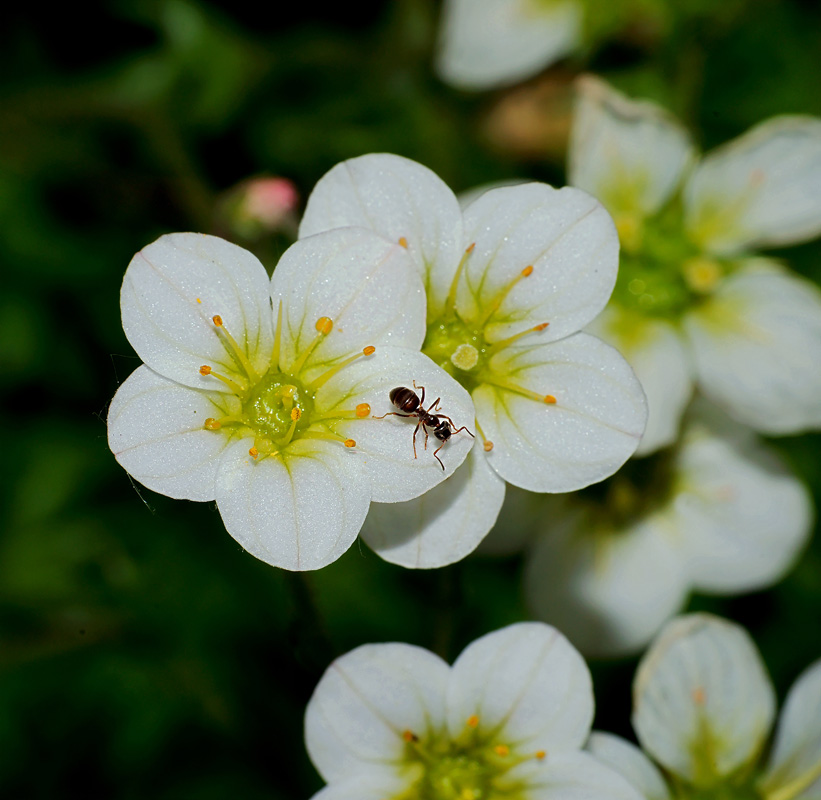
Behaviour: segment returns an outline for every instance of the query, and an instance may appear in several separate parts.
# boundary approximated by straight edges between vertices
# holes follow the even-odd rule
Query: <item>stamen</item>
[[[292,369],[292,374],[299,374],[310,355],[320,342],[332,331],[333,325],[332,320],[328,317],[323,316],[318,319],[315,325],[317,331],[317,335],[307,347]]]
[[[231,388],[234,394],[239,395],[244,393],[245,389],[237,383],[231,379],[218,373],[215,373],[209,365],[202,365],[199,369],[200,374],[204,376],[210,376],[218,379]]]
[[[301,416],[301,410],[297,407],[292,407],[290,414],[292,422],[284,438],[278,442],[279,446],[282,448],[286,447],[292,439],[294,434],[297,422]]]
[[[466,720],[466,725],[471,728],[477,728],[479,723],[479,717],[476,715],[472,715]]]
[[[408,248],[408,244],[407,240],[404,236],[399,238],[398,243],[401,246],[406,249]]]
[[[455,304],[458,285],[462,272],[468,257],[473,251],[475,247],[475,241],[467,247],[461,259],[451,284],[445,305],[445,312],[451,311],[454,308]]]
[[[499,291],[494,299],[489,305],[486,311],[477,324],[477,327],[483,327],[487,322],[497,311],[508,295],[521,279],[528,277],[533,273],[534,267],[530,265],[526,267],[504,287]]]
[[[544,760],[546,756],[546,751],[542,750],[538,750],[535,754],[536,759],[540,760]]]
[[[253,446],[248,450],[249,454],[252,458],[257,459],[259,453],[258,449],[254,446]]]
[[[485,436],[477,419],[476,418],[475,423],[476,429],[483,441],[483,447],[485,452],[489,452],[493,449],[494,445],[492,441],[488,440]]]
[[[196,298],[196,302],[199,304],[203,303],[202,302],[200,298]]]
[[[283,313],[283,304],[281,299],[278,306],[277,320],[274,335],[274,342],[271,363],[275,369],[279,369],[279,362],[281,346],[282,321]]]
[[[313,439],[334,441],[343,443],[346,447],[351,448],[356,446],[355,440],[347,438],[330,431],[325,431],[307,430],[302,433],[300,437],[307,439]],[[316,418],[312,414],[312,420]]]
[[[510,751],[509,746],[501,744],[494,747],[494,752],[501,757],[505,757],[509,755]]]
[[[366,346],[362,352],[348,358],[339,363],[335,366],[331,368],[309,384],[315,390],[319,388],[343,368],[363,356],[369,356],[373,354],[376,348],[373,346]]]
[[[255,439],[253,448],[262,458],[273,455],[275,455],[279,452],[274,448],[274,443],[268,437],[258,436]]]
[[[418,741],[418,736],[409,730],[406,730],[402,732],[402,737],[405,742],[409,743]]]
[[[342,410],[338,409],[324,413],[316,413],[312,414],[312,421],[335,419],[350,419],[357,418],[361,419],[370,416],[371,408],[368,403],[359,403],[354,410],[344,409]]]
[[[250,380],[254,383],[259,380],[259,376],[244,353],[235,339],[225,327],[222,319],[219,315],[215,315],[212,319],[214,325],[227,342],[229,346],[229,352],[246,373]]]
[[[551,405],[557,402],[555,396],[549,394],[543,395],[537,393],[519,386],[503,379],[498,379],[494,377],[483,376],[483,382],[521,395],[545,404]]]
[[[528,329],[512,336],[493,343],[491,347],[487,349],[486,356],[489,357],[518,340],[532,333],[539,332],[545,329],[549,326],[549,322],[545,322]]]
[[[204,422],[204,428],[213,431],[219,430],[223,425],[230,424],[244,424],[244,420],[240,418],[231,416],[226,416],[219,419],[211,418],[207,418]]]

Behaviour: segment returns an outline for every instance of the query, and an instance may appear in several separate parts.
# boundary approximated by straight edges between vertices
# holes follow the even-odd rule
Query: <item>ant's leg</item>
[[[443,463],[437,454],[441,450],[444,445],[444,443],[435,451],[434,452],[434,456],[440,464],[444,472],[445,468],[445,467]]]
[[[413,444],[414,458],[417,459],[416,442],[416,436],[420,426],[422,424],[421,419],[417,424],[414,430],[413,437]]]
[[[474,434],[469,431],[466,426],[463,426],[458,429],[455,430],[451,433],[454,435],[458,433],[463,430],[467,432],[473,438],[475,438]]]
[[[438,406],[441,398],[437,398],[431,405],[428,409],[428,413],[429,413],[433,410],[438,410]]]
[[[427,449],[428,437],[428,432],[427,428],[424,424],[423,427],[425,434],[425,438],[424,447],[425,451]]]
[[[387,412],[386,414],[376,417],[376,416],[371,419],[383,419],[389,415],[396,415],[402,417],[410,417],[415,416],[410,414],[404,414],[397,412]]]
[[[414,379],[413,384],[415,390],[421,391],[420,406],[423,405],[425,397],[425,387],[423,386],[417,386]]]

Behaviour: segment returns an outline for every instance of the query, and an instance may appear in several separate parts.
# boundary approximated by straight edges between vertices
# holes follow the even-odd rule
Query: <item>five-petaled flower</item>
[[[424,335],[424,290],[405,249],[365,229],[346,229],[311,237],[295,244],[283,255],[271,279],[253,254],[213,236],[187,233],[163,236],[136,255],[126,271],[121,296],[123,324],[127,337],[145,363],[124,382],[111,403],[108,420],[110,446],[122,466],[145,486],[171,497],[216,502],[228,532],[255,556],[274,565],[296,570],[317,569],[338,558],[356,538],[372,499],[390,503],[409,500],[439,483],[447,474],[432,457],[412,458],[410,428],[372,418],[390,410],[389,391],[398,384],[425,383],[455,420],[470,420],[474,411],[466,391],[418,351]],[[466,457],[472,439],[454,436],[442,456],[449,472]]]
[[[593,733],[587,749],[599,760],[622,774],[646,799],[665,800],[675,797],[758,798],[762,800],[814,800],[821,795],[821,660],[807,668],[788,693],[767,758],[763,757],[775,714],[775,693],[759,653],[746,631],[734,623],[706,614],[691,614],[671,621],[642,659],[634,683],[633,725],[643,750],[666,770],[667,781],[642,751],[613,735]]]
[[[652,103],[632,101],[591,76],[581,79],[569,154],[569,182],[597,196],[614,217],[623,246],[619,276],[611,305],[590,330],[615,345],[633,366],[648,396],[650,415],[639,453],[648,453],[676,439],[679,422],[695,382],[711,398],[739,420],[767,434],[783,434],[821,426],[821,291],[808,281],[790,274],[772,259],[752,258],[754,248],[797,243],[821,233],[821,119],[797,116],[772,118],[696,162],[689,134],[674,118]]]
[[[328,786],[313,797],[317,800],[537,800],[553,797],[606,797],[612,800],[638,800],[639,796],[617,772],[605,767],[581,749],[588,737],[595,707],[590,677],[585,661],[559,632],[541,623],[518,623],[487,635],[470,644],[451,666],[426,649],[399,643],[364,645],[337,659],[326,671],[307,706],[304,734],[309,755]]]
[[[512,505],[504,528],[517,525],[537,532],[528,556],[525,577],[526,596],[535,616],[559,627],[586,656],[617,656],[643,649],[664,623],[683,607],[691,590],[726,595],[758,590],[776,583],[794,564],[811,531],[813,517],[810,496],[805,486],[753,432],[704,404],[690,417],[677,446],[646,458],[634,460],[610,480],[602,497],[545,498],[536,512],[528,508],[530,523],[518,522]]]
[[[594,198],[574,188],[558,190],[539,182],[490,190],[462,211],[454,194],[432,171],[408,159],[379,153],[341,162],[321,179],[310,196],[300,230],[302,236],[348,225],[363,225],[406,247],[426,287],[427,309],[420,322],[427,328],[422,350],[472,393],[479,439],[464,467],[445,483],[417,501],[393,507],[374,504],[362,535],[386,559],[410,567],[436,567],[458,560],[474,549],[496,520],[504,495],[504,480],[536,492],[567,492],[601,480],[618,469],[636,448],[646,422],[646,405],[641,387],[623,357],[595,337],[579,331],[605,307],[615,282],[618,263],[618,239],[610,216]]]

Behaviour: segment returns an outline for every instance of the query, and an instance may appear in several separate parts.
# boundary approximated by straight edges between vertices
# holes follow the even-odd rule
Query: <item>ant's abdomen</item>
[[[405,387],[396,387],[389,392],[389,397],[394,406],[407,413],[413,413],[419,406],[420,400],[414,391]]]

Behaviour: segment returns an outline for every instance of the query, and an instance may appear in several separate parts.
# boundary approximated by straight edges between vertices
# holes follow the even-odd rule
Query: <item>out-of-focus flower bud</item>
[[[259,176],[244,180],[226,193],[219,210],[220,228],[225,227],[234,236],[247,240],[256,240],[268,234],[282,232],[295,236],[297,221],[296,211],[299,204],[299,194],[293,182],[286,178],[273,176]]]

